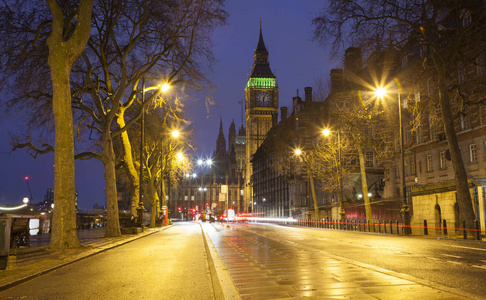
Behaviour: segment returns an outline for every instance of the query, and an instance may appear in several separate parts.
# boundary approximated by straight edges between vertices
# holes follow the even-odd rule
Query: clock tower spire
[[[246,155],[245,178],[246,182],[245,199],[245,204],[248,209],[252,210],[253,206],[251,182],[252,170],[251,160],[255,152],[265,139],[268,132],[277,121],[279,104],[278,87],[276,77],[271,70],[269,60],[269,53],[264,42],[262,31],[261,20],[258,42],[253,57],[253,66],[245,88],[245,113],[247,129],[246,132]]]

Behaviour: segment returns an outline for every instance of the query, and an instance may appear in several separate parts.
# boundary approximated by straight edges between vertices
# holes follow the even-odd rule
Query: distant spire
[[[262,30],[261,19],[260,21],[260,28],[259,39],[256,50],[254,51],[257,53],[268,53],[268,52],[264,43],[263,38]]]
[[[260,23],[260,27],[258,43],[254,53],[254,61],[252,71],[249,78],[276,78],[272,72],[270,68],[268,58],[269,54],[264,42],[263,38],[261,20]]]
[[[223,134],[223,128],[222,121],[222,117],[220,117],[220,129],[219,130],[220,134]]]

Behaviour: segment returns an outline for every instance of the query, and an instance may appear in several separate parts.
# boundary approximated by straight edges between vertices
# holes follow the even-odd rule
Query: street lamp
[[[402,188],[403,202],[402,211],[404,215],[405,234],[409,234],[410,222],[410,212],[406,195],[406,188],[405,167],[404,144],[404,139],[402,119],[401,91],[400,85],[397,79],[394,79],[398,87],[397,96],[398,103],[399,121],[400,148],[401,158],[401,173],[402,181],[401,179]],[[375,90],[375,97],[383,99],[387,95],[388,91],[383,87],[377,87]]]
[[[211,173],[212,167],[211,169],[213,162],[211,158],[207,159],[205,163],[209,168],[209,191],[210,209],[210,221],[213,214],[212,195],[212,186],[211,177]]]
[[[33,201],[33,198],[29,182],[29,177],[27,176],[25,176],[25,178],[29,191],[30,197],[30,201]]]
[[[308,180],[310,184],[310,188],[313,202],[314,203],[315,217],[317,219],[319,219],[319,207],[317,202],[317,198],[315,190],[314,179],[314,173],[313,169],[312,164],[313,163],[309,162],[308,157],[305,155],[301,149],[295,149],[294,152],[295,155],[300,157],[302,160],[305,166],[306,171],[308,176]],[[310,201],[308,201],[308,212],[307,212],[310,218],[311,211],[310,213]],[[307,188],[306,193],[307,199],[308,197],[308,190]]]
[[[342,180],[343,182],[342,173],[342,150],[340,136],[340,132],[336,130],[338,141],[337,139],[338,147],[338,161],[337,165],[338,171],[338,175],[339,197],[339,213],[342,221],[345,219],[345,211],[343,206],[343,202],[344,198]],[[322,134],[326,137],[328,137],[331,133],[332,132],[328,129],[323,129]]]
[[[143,213],[144,209],[142,195],[143,195],[142,191],[143,175],[143,150],[145,141],[144,130],[144,116],[145,108],[144,110],[145,99],[145,95],[146,91],[151,90],[157,89],[164,93],[170,89],[170,85],[167,83],[165,83],[156,87],[152,87],[148,88],[145,87],[145,77],[142,77],[142,92],[141,111],[142,109],[141,116],[141,128],[140,151],[140,159],[139,182],[139,201],[137,209],[138,213],[138,222],[137,226],[142,227],[143,223]]]

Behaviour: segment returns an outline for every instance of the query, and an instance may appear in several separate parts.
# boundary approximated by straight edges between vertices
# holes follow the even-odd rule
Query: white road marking
[[[461,259],[463,259],[461,258],[463,257],[454,255],[446,254],[440,254],[444,256],[451,257]]]
[[[475,250],[482,251],[486,251],[486,249],[478,248],[469,247],[463,246],[450,245],[450,247],[453,247],[466,249]]]
[[[479,268],[486,269],[486,265],[473,265],[473,267]]]

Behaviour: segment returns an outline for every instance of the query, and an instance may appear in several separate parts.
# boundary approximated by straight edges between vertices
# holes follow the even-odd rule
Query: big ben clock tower
[[[278,86],[276,77],[271,71],[268,58],[269,54],[266,48],[263,40],[261,24],[260,25],[260,31],[258,43],[253,58],[254,59],[251,73],[246,85],[245,92],[245,108],[246,124],[247,128],[246,133],[246,159],[245,178],[246,182],[245,199],[245,206],[253,208],[253,193],[251,184],[252,168],[251,160],[255,152],[265,139],[268,132],[277,120],[279,103],[278,94]]]

